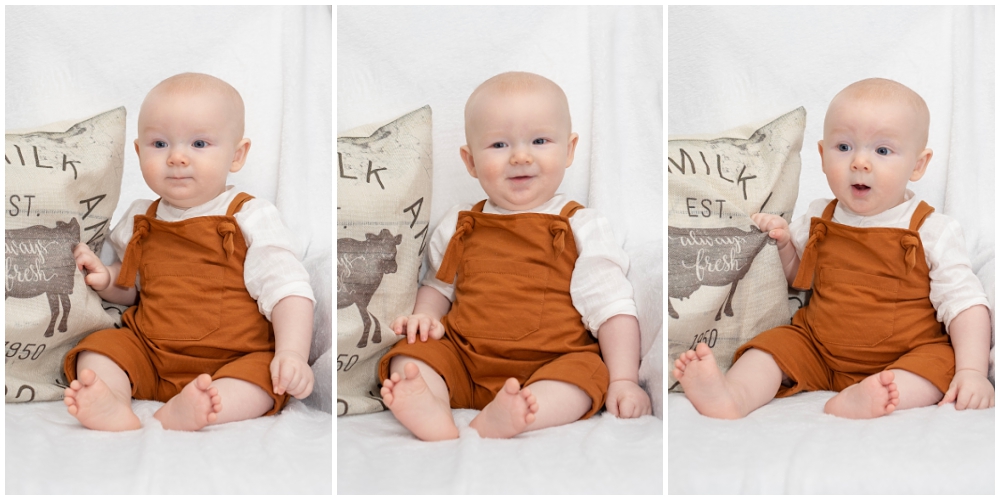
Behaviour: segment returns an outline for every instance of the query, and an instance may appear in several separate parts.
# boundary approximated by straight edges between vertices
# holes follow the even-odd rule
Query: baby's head
[[[250,145],[249,139],[244,138],[244,104],[238,92],[230,84],[209,75],[196,73],[184,73],[170,77],[156,85],[147,95],[142,104],[138,118],[138,137],[134,142],[144,180],[153,191],[171,205],[181,208],[188,208],[202,204],[213,199],[224,192],[228,173],[240,170],[244,164]]]
[[[478,179],[493,205],[509,210],[529,210],[539,206],[553,197],[573,159],[578,137],[572,130],[567,98],[561,88],[553,82],[536,74],[520,72],[510,72],[494,76],[477,87],[468,100],[465,109],[465,128],[467,144],[459,150],[470,174]]]
[[[932,156],[932,151],[926,148],[929,128],[929,111],[923,99],[911,89],[893,80],[873,78],[853,83],[836,95],[830,103],[824,123],[823,139],[819,143],[822,166],[834,195],[854,213],[866,216],[879,214],[904,202],[907,181],[917,181],[924,175],[928,163]]]

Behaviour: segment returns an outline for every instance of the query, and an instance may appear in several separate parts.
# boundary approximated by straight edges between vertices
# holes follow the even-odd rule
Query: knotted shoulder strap
[[[832,221],[832,217],[838,200],[834,199],[828,204],[824,210],[820,220],[813,219],[808,241],[802,256],[797,275],[791,287],[804,290],[812,287],[818,250],[817,245],[824,240],[827,233],[827,227],[826,222]]]
[[[150,228],[149,219],[154,219],[159,205],[160,199],[156,199],[148,208],[145,215],[136,214],[133,218],[133,233],[127,246],[118,278],[115,283],[118,286],[125,288],[133,288],[135,285],[134,280],[140,263],[142,251],[142,245],[144,238],[148,235]]]

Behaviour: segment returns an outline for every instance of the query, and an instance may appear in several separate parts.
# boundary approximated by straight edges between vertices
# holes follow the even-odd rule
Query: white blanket
[[[237,188],[276,204],[286,225],[298,236],[317,301],[310,361],[317,379],[315,392],[303,403],[295,402],[278,416],[220,426],[197,433],[164,432],[150,416],[159,403],[137,402],[135,406],[146,427],[141,431],[117,434],[86,431],[73,421],[61,402],[5,405],[5,492],[129,493],[332,493],[332,317],[331,313],[332,239],[332,8],[328,6],[284,7],[121,7],[12,6],[5,8],[5,129],[24,128],[75,118],[83,118],[123,105],[127,108],[125,160],[121,197],[111,224],[116,224],[134,199],[155,197],[142,178],[132,143],[137,134],[137,113],[144,96],[156,83],[174,74],[189,71],[209,73],[230,83],[241,92],[246,108],[246,136],[253,141],[245,167],[228,178]],[[104,258],[113,255],[106,246]]]
[[[953,405],[905,410],[875,420],[850,420],[823,414],[823,405],[836,393],[819,390],[773,401],[741,420],[730,421],[708,418],[699,414],[683,394],[668,394],[668,494],[995,494],[995,409],[956,411]]]
[[[623,421],[604,411],[590,419],[558,427],[529,432],[509,440],[483,439],[467,424],[479,413],[474,410],[452,410],[461,433],[459,439],[445,442],[427,443],[417,440],[388,412],[337,418],[337,494],[663,494],[663,421],[652,416]]]

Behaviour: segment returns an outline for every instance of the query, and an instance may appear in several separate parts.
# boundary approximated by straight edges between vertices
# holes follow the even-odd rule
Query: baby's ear
[[[478,178],[475,168],[474,159],[472,155],[471,150],[468,145],[464,145],[460,147],[460,155],[463,161],[466,166],[467,170],[473,178]]]
[[[245,163],[251,145],[251,141],[246,137],[239,142],[235,151],[233,161],[229,172],[235,173],[242,169]]]
[[[578,143],[579,135],[575,133],[571,133],[569,138],[568,145],[567,163],[566,168],[570,167],[574,159],[575,154],[575,150]]]
[[[139,144],[138,139],[136,139],[134,140],[134,144],[135,150],[137,155],[139,155]]]
[[[914,182],[920,179],[925,174],[927,166],[933,155],[932,149],[926,148],[920,154],[917,159],[915,167],[909,180]]]

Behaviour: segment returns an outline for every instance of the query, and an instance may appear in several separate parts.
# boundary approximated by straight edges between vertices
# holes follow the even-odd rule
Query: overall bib
[[[929,271],[918,230],[933,208],[921,201],[911,219],[909,228],[858,228],[831,222],[837,200],[832,200],[820,218],[811,218],[810,234],[793,287],[814,290],[810,302],[795,314],[792,324],[765,331],[738,349],[734,356],[734,363],[747,349],[754,348],[770,353],[779,367],[792,381],[792,387],[782,386],[775,397],[786,397],[801,391],[827,390],[841,391],[871,375],[889,369],[901,369],[923,377],[943,392],[947,391],[955,370],[954,350],[929,298],[930,286]]]
[[[608,370],[601,357],[598,343],[588,332],[570,297],[570,281],[578,254],[569,219],[582,206],[575,202],[568,202],[558,215],[531,213],[504,215],[483,213],[485,199],[468,211],[460,211],[455,232],[449,243],[436,278],[455,285],[455,299],[450,310],[441,320],[446,332],[442,339],[410,344],[400,340],[379,362],[379,381],[388,379],[390,358],[397,355],[406,355],[424,361],[443,377],[449,389],[452,408],[482,409],[493,400],[508,378],[515,377],[523,387],[540,380],[557,380],[577,386],[592,398],[592,408],[581,418],[588,418],[603,407],[609,382]]]
[[[214,380],[227,377],[246,381],[260,387],[274,399],[274,407],[264,415],[276,414],[288,400],[287,393],[280,396],[273,393],[269,367],[274,355],[275,344],[272,326],[259,311],[258,306],[245,287],[244,268],[247,246],[234,216],[252,196],[241,192],[231,203],[225,216],[204,216],[169,223],[155,218],[159,200],[154,201],[145,214],[134,216],[134,231],[125,253],[117,286],[132,287],[138,271],[141,285],[138,304],[126,310],[122,317],[123,328],[98,331],[86,337],[68,353],[64,361],[64,370],[69,382],[77,377],[76,361],[79,351],[91,351],[108,356],[126,372],[132,385],[132,398],[166,402],[201,373],[209,373]]]

